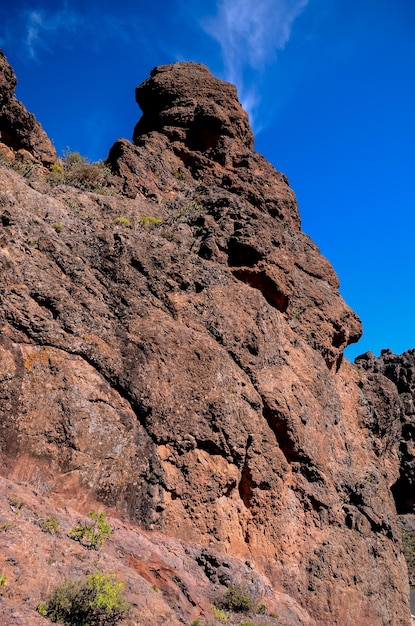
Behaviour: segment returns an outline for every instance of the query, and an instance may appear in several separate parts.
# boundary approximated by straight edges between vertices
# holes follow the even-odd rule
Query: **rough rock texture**
[[[46,165],[56,162],[57,156],[52,143],[33,114],[29,113],[21,102],[14,96],[17,80],[13,71],[1,49],[0,52],[0,157],[2,144],[16,151],[22,159],[32,158]]]
[[[47,599],[58,583],[67,579],[78,579],[95,570],[114,573],[124,585],[125,594],[133,608],[130,617],[122,622],[126,626],[144,626],[189,624],[202,616],[203,623],[208,623],[212,615],[211,604],[220,600],[225,587],[243,580],[253,597],[258,597],[270,613],[278,613],[280,621],[261,615],[261,622],[267,626],[294,626],[311,623],[306,611],[284,592],[274,589],[267,578],[256,573],[250,564],[226,555],[206,546],[188,544],[158,532],[147,532],[123,521],[109,510],[107,518],[112,530],[111,536],[98,552],[88,551],[81,544],[69,539],[68,532],[80,522],[88,522],[86,511],[99,509],[100,505],[85,492],[78,492],[76,497],[77,511],[68,504],[68,499],[74,502],[75,498],[62,490],[58,496],[53,476],[46,480],[40,471],[21,462],[19,469],[19,484],[3,479],[0,490],[1,527],[0,536],[1,558],[1,575],[7,577],[6,585],[0,586],[0,624],[7,626],[42,626],[49,622],[34,609]],[[56,531],[48,532],[46,522],[54,518]]]
[[[367,372],[369,376],[374,377],[381,375],[387,378],[394,383],[399,399],[400,410],[399,415],[399,420],[394,420],[399,434],[400,475],[393,488],[398,514],[413,514],[415,510],[415,408],[414,404],[415,396],[415,349],[410,350],[400,355],[395,355],[389,348],[381,351],[381,357],[375,357],[371,351],[356,358],[356,364]]]
[[[258,290],[272,307],[291,318],[291,325],[314,348],[321,352],[329,367],[339,366],[344,348],[359,339],[361,332],[360,321],[339,296],[337,275],[313,243],[301,230],[296,200],[285,176],[279,173],[260,155],[252,151],[253,139],[246,114],[237,100],[235,87],[214,78],[204,66],[192,63],[179,63],[154,69],[150,78],[137,88],[136,95],[144,114],[134,130],[135,147],[122,139],[110,150],[109,161],[116,172],[125,177],[124,190],[134,197],[142,195],[166,202],[175,200],[178,190],[189,199],[188,210],[203,201],[204,213],[198,224],[201,233],[199,256],[228,268],[236,279]],[[181,184],[172,184],[173,173]]]
[[[342,358],[344,348],[361,336],[360,321],[340,298],[336,273],[301,229],[295,197],[286,178],[252,149],[252,134],[233,87],[216,79],[202,65],[181,63],[155,69],[136,94],[144,115],[134,131],[134,144],[120,139],[110,150],[108,161],[117,177],[118,195],[98,195],[63,186],[49,190],[0,168],[1,269],[0,414],[1,473],[10,481],[33,484],[33,475],[50,485],[49,501],[57,508],[63,496],[67,507],[86,513],[85,498],[93,499],[133,526],[119,534],[121,542],[134,541],[127,533],[140,526],[144,543],[162,544],[166,552],[145,558],[161,559],[166,585],[180,586],[189,604],[166,590],[158,623],[164,623],[167,605],[182,624],[207,614],[214,595],[237,579],[257,587],[286,625],[409,625],[407,571],[401,551],[399,526],[391,490],[399,475],[397,422],[388,416],[401,410],[393,383],[381,385]],[[132,559],[136,573],[148,580],[144,553],[136,547]],[[193,571],[196,581],[181,587],[176,578]]]

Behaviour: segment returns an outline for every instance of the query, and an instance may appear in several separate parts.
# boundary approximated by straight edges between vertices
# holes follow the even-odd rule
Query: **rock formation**
[[[415,410],[414,406],[415,394],[415,350],[409,350],[401,355],[395,355],[389,348],[381,351],[381,357],[375,357],[372,352],[365,353],[356,359],[356,364],[364,370],[372,379],[384,376],[395,384],[395,393],[399,396],[400,414],[395,426],[398,432],[399,438],[400,472],[399,478],[393,487],[393,491],[398,513],[403,514],[413,514],[415,510],[415,451],[414,447],[415,433]]]
[[[158,604],[154,601],[149,616],[135,617],[131,624],[169,623],[214,623],[209,606],[229,586],[240,581],[261,598],[267,612],[262,622],[290,625],[406,625],[410,622],[406,566],[401,551],[400,529],[391,490],[399,475],[400,406],[393,384],[382,377],[382,384],[343,358],[343,349],[361,336],[361,322],[340,297],[336,273],[301,228],[295,196],[286,177],[253,150],[252,133],[234,87],[214,78],[204,66],[190,62],[156,68],[136,92],[143,114],[134,131],[134,144],[122,138],[111,148],[107,161],[115,176],[106,194],[89,193],[66,185],[51,187],[0,167],[1,262],[0,418],[1,470],[8,492],[25,490],[33,511],[47,505],[56,509],[67,527],[78,511],[85,514],[93,504],[105,508],[117,528],[103,563],[120,571],[128,587],[143,590],[131,598],[138,608],[154,582],[164,593]],[[53,557],[54,566],[46,562],[34,598],[45,592],[46,580],[75,571],[74,562]],[[24,594],[27,559],[19,554],[19,572],[6,565],[15,585],[3,610]],[[40,623],[29,605],[16,624]],[[3,71],[2,83],[13,84],[13,77]],[[18,547],[8,544],[10,560]]]
[[[33,115],[27,111],[23,104],[14,96],[17,80],[13,71],[1,49],[0,52],[0,157],[2,152],[2,144],[12,149],[19,160],[33,159],[47,165],[55,162],[57,158],[56,152],[51,141]]]

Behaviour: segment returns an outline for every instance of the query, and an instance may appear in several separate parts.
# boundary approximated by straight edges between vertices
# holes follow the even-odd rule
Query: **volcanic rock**
[[[199,219],[199,256],[227,267],[236,279],[260,291],[269,304],[288,317],[292,327],[323,355],[329,368],[340,365],[344,347],[358,340],[361,334],[361,322],[339,296],[337,275],[315,245],[300,229],[300,221],[296,200],[286,177],[278,172],[260,155],[252,151],[253,139],[247,116],[238,101],[234,87],[214,77],[203,65],[192,63],[179,63],[155,68],[148,79],[136,89],[137,101],[143,109],[143,116],[134,129],[134,146],[122,140],[113,145],[108,160],[114,170],[124,178],[123,188],[129,196],[154,198],[167,205],[176,201],[178,191],[189,198],[187,208],[203,203],[208,209]]]
[[[261,621],[270,625],[276,612],[285,626],[406,625],[410,623],[407,571],[401,549],[400,530],[391,488],[399,476],[399,399],[390,380],[377,386],[367,374],[343,359],[343,349],[361,336],[361,322],[340,297],[335,271],[301,229],[295,196],[286,177],[253,150],[252,133],[234,88],[213,77],[203,65],[183,63],[156,68],[136,93],[144,114],[134,130],[134,144],[122,138],[112,146],[107,161],[117,179],[106,195],[87,192],[65,185],[38,191],[17,173],[0,168],[1,264],[0,423],[1,471],[6,487],[43,511],[46,504],[33,490],[39,482],[48,488],[48,503],[67,526],[79,513],[100,507],[116,522],[111,562],[103,557],[104,567],[118,568],[125,580],[148,595],[148,583],[164,586],[161,604],[152,603],[152,618],[167,623],[211,622],[210,606],[218,595],[239,581],[261,598],[267,613]],[[30,561],[11,541],[7,558],[20,560],[16,572],[7,564],[14,586],[9,588],[9,605],[22,593]],[[73,574],[77,556],[63,561],[55,557],[60,577]],[[138,612],[143,602],[132,593],[136,624],[149,624]],[[29,597],[23,623],[40,591]],[[91,565],[86,554],[79,572]]]
[[[24,160],[28,158],[26,152],[36,160],[46,165],[53,163],[57,160],[56,152],[52,143],[37,120],[14,95],[17,79],[3,52],[0,49],[0,146],[3,144],[11,148],[16,152],[20,152],[20,158]]]
[[[374,356],[371,351],[357,357],[356,364],[367,372],[369,378],[384,376],[395,385],[395,396],[399,396],[398,403],[399,409],[390,414],[387,418],[389,422],[395,421],[395,427],[399,439],[400,473],[399,477],[392,489],[394,494],[398,513],[403,514],[413,514],[415,510],[415,450],[414,446],[415,434],[415,350],[411,349],[400,355],[394,355],[390,349],[383,349],[379,358]]]

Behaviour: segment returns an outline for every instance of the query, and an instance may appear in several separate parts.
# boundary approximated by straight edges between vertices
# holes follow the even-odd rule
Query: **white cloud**
[[[31,59],[37,59],[38,48],[49,50],[56,35],[61,36],[75,30],[82,22],[80,16],[69,9],[65,4],[62,9],[52,13],[48,13],[43,10],[35,10],[28,12],[25,16],[25,41],[29,55]]]
[[[225,71],[225,79],[236,84],[242,101],[251,118],[260,98],[255,93],[255,86],[251,85],[249,89],[245,89],[243,75],[246,68],[260,72],[269,64],[276,61],[277,52],[283,50],[290,38],[294,21],[298,17],[308,4],[309,0],[219,0],[216,15],[205,22],[203,26],[206,32],[219,43],[221,50]]]
[[[39,50],[45,50],[51,53],[55,46],[70,48],[76,46],[81,46],[90,51],[96,52],[103,48],[112,40],[121,41],[128,43],[145,39],[148,30],[145,21],[138,16],[134,18],[118,14],[114,11],[110,12],[101,11],[94,5],[83,7],[82,12],[77,12],[64,3],[61,8],[54,11],[49,11],[42,9],[29,11],[23,14],[24,24],[26,49],[31,60],[38,60]]]
[[[265,65],[267,61],[274,59],[277,50],[283,50],[290,37],[293,23],[295,19],[304,9],[308,5],[308,0],[220,0],[216,16],[208,21],[205,25],[206,31],[220,44],[226,68],[230,78],[239,71],[242,65],[247,64],[254,68],[259,69]]]

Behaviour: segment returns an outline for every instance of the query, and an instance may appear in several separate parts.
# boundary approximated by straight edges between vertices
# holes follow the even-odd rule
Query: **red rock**
[[[32,494],[33,474],[49,487],[48,502],[67,525],[80,513],[103,505],[121,530],[105,565],[120,572],[138,609],[143,607],[154,583],[163,591],[136,623],[191,622],[200,615],[208,621],[211,602],[230,585],[241,581],[258,590],[270,612],[279,611],[285,625],[370,626],[409,624],[408,580],[400,542],[400,529],[391,490],[399,474],[397,424],[386,417],[396,398],[394,386],[381,386],[343,359],[343,349],[361,335],[360,321],[340,297],[336,273],[301,229],[295,197],[286,178],[252,150],[252,135],[234,88],[214,78],[203,65],[181,64],[157,68],[137,92],[144,113],[134,132],[134,145],[122,139],[111,148],[108,162],[118,176],[118,195],[99,195],[64,186],[40,194],[14,171],[0,169],[2,303],[0,430],[2,471],[13,491],[25,488],[33,508],[46,506]],[[29,566],[17,544],[7,542],[11,558],[21,559],[23,573],[10,594],[9,608],[22,596]],[[61,576],[84,572],[91,564],[87,554],[79,566],[75,557],[61,560],[64,543],[56,542]],[[29,593],[31,606],[40,595],[38,587]],[[41,574],[45,587],[51,568]],[[36,534],[27,522],[24,532]]]

